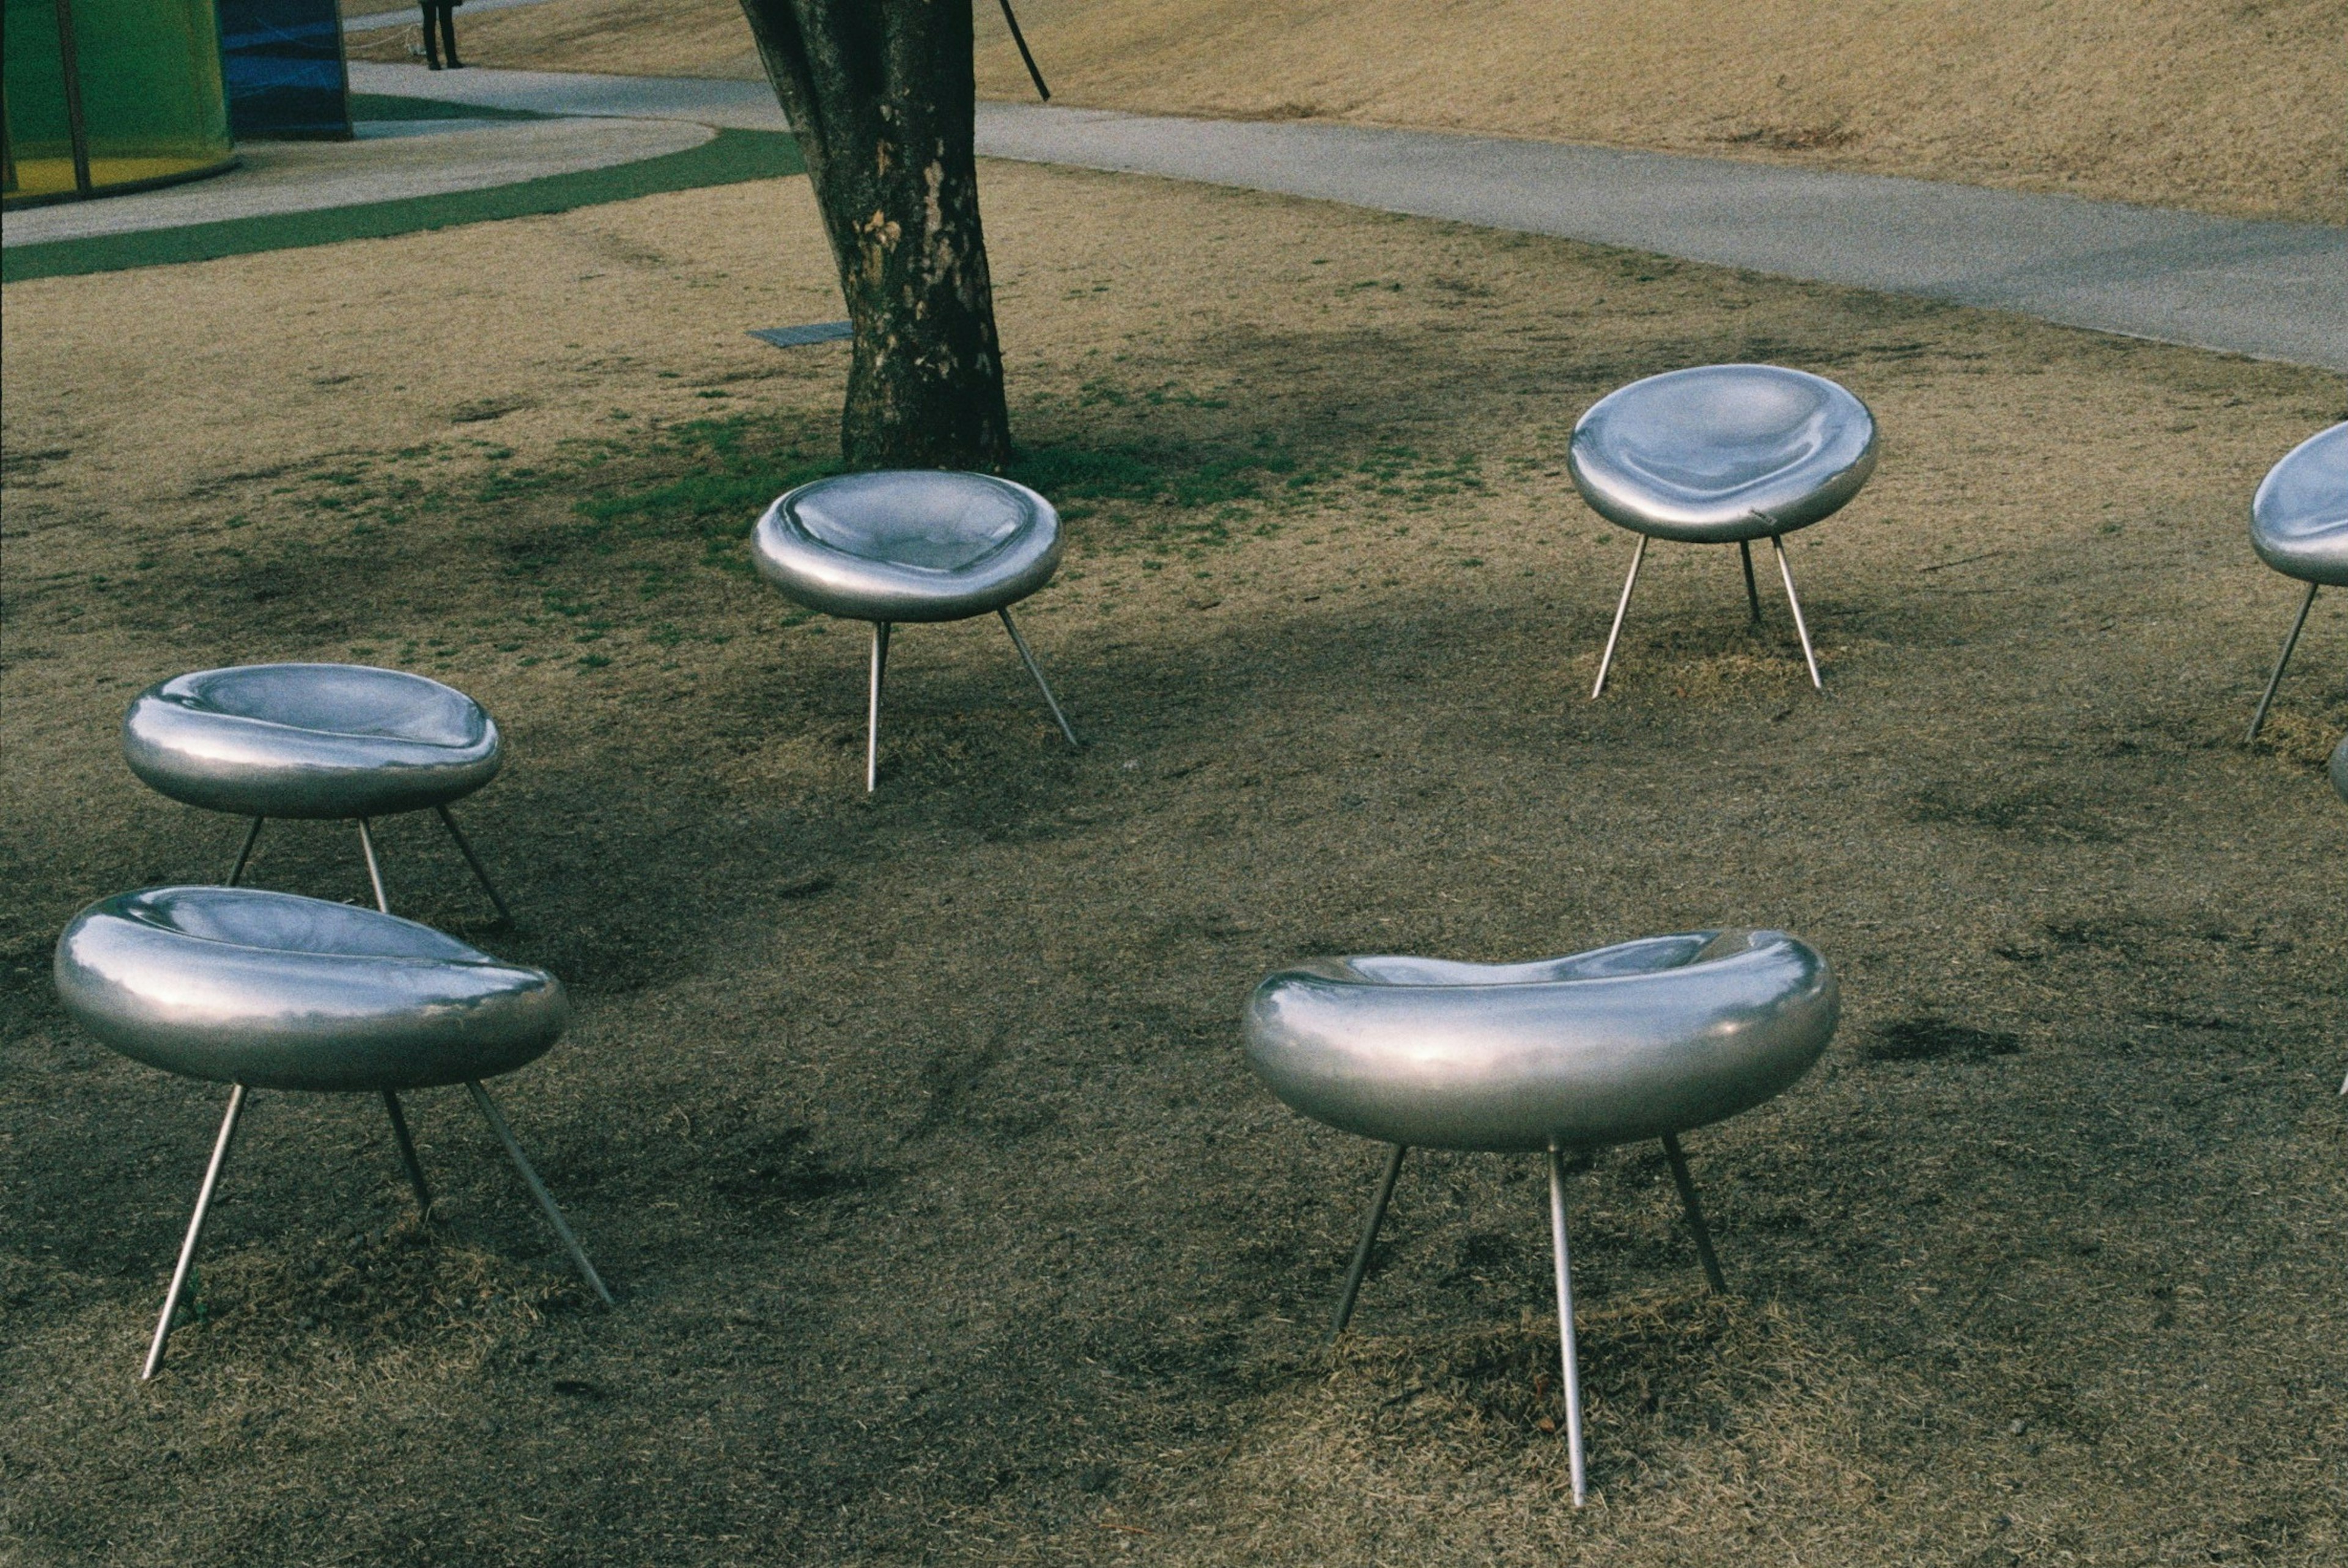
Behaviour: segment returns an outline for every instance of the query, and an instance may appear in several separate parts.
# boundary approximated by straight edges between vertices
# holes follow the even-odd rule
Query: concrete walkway
[[[145,192],[12,211],[0,220],[0,246],[9,247],[337,208],[483,189],[651,159],[700,146],[716,134],[705,125],[679,120],[576,118],[530,121],[465,118],[359,122],[356,141],[255,142],[240,146],[241,167],[225,174]]]
[[[1783,275],[2012,310],[2064,323],[2348,372],[2348,229],[2312,224],[2236,220],[2182,211],[1900,179],[1581,146],[1312,123],[1209,121],[990,102],[978,107],[978,146],[982,155],[1228,184],[1484,226],[1549,234]],[[436,74],[419,66],[352,63],[355,90],[558,115],[774,130],[788,128],[764,82],[470,69]],[[121,198],[77,209],[88,213],[147,198]]]

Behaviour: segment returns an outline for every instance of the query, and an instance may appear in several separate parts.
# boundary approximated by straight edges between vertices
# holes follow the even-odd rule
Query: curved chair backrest
[[[1569,471],[1591,507],[1610,520],[1635,531],[1729,540],[1789,531],[1829,516],[1859,493],[1877,461],[1877,429],[1872,415],[1859,398],[1832,380],[1777,365],[1730,364],[1698,367],[1651,376],[1619,389],[1592,405],[1577,423],[1568,448]]]
[[[1487,966],[1386,956],[1320,960],[1271,975],[1253,994],[1244,1020],[1249,1062],[1287,1104],[1333,1126],[1392,1143],[1471,1150],[1538,1151],[1550,1145],[1594,1146],[1654,1137],[1712,1122],[1769,1099],[1799,1078],[1827,1046],[1838,1017],[1838,991],[1829,965],[1812,947],[1779,931],[1719,930],[1650,938],[1533,964]]]
[[[417,1088],[496,1077],[542,1055],[559,1038],[569,1017],[564,988],[543,969],[505,963],[432,928],[373,910],[258,889],[189,886],[142,890],[101,900],[78,914],[58,938],[53,964],[57,989],[68,1013],[100,1040],[129,1057],[181,1075],[264,1088],[345,1091]]]
[[[983,614],[1025,597],[1049,580],[1061,559],[1058,515],[1047,499],[1025,487],[989,475],[923,470],[897,470],[841,476],[816,481],[780,496],[756,524],[752,542],[754,560],[762,576],[794,600],[831,615],[878,621],[942,620]]]
[[[2272,466],[2255,491],[2251,507],[2251,535],[2254,549],[2271,569],[2297,579],[2333,586],[2348,586],[2348,421],[2310,436]]]

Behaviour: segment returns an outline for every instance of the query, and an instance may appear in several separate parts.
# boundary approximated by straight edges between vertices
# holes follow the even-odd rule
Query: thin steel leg
[[[1408,1147],[1397,1143],[1390,1154],[1345,1279],[1333,1321],[1330,1340],[1334,1345],[1348,1324],[1378,1234]]]
[[[248,1091],[245,1085],[236,1084],[232,1090],[170,1283],[162,1312],[141,1375],[141,1381],[153,1378],[164,1356],[172,1322],[190,1273],[217,1185],[233,1142]]]
[[[402,1107],[396,1092],[385,1090],[383,1096],[397,1147],[418,1204],[420,1216],[428,1223],[432,1216],[433,1199],[420,1164]]]
[[[1781,536],[1773,535],[1771,538],[1814,688],[1822,692],[1823,687],[1814,652],[1795,587],[1788,558],[1783,547]]]
[[[2320,584],[2311,582],[2256,712],[2246,737],[2246,743],[2256,741],[2285,670],[2315,599]]]
[[[469,1081],[466,1087],[495,1132],[586,1282],[606,1307],[613,1305],[613,1299],[552,1197],[545,1188],[487,1091],[479,1081]]]
[[[1739,544],[1745,583],[1747,589],[1751,621],[1756,625],[1761,621],[1762,612],[1750,548],[1750,541],[1740,539]]]
[[[510,909],[490,880],[482,863],[444,804],[436,806],[438,816],[498,912],[501,922],[510,925],[513,922]]]
[[[359,836],[374,897],[380,912],[389,914],[384,882],[371,835],[368,818],[361,817],[356,819]]]
[[[1612,625],[1591,695],[1593,701],[1602,693],[1646,548],[1649,542],[1648,536],[1641,535]]]
[[[227,886],[234,887],[239,884],[242,873],[246,867],[266,819],[256,815],[253,820],[225,883]]]
[[[1081,745],[1057,703],[1040,668],[1017,628],[1007,608],[1002,608],[998,613],[1020,656],[1041,690],[1049,710],[1071,745],[1077,747]]]
[[[1725,1279],[1718,1264],[1682,1148],[1673,1133],[1664,1133],[1662,1142],[1710,1288],[1715,1294],[1726,1294]]]
[[[871,658],[868,723],[867,794],[873,792],[877,786],[878,742],[881,696],[891,624],[884,621],[875,621]]]
[[[1570,1451],[1570,1477],[1574,1505],[1579,1509],[1586,1501],[1586,1487],[1581,1388],[1573,1320],[1570,1258],[1564,1197],[1564,1172],[1561,1150],[1553,1139],[1548,1152],[1550,1219],[1560,1331],[1561,1356]]]

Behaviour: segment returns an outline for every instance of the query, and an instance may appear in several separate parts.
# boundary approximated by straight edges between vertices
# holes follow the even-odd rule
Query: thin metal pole
[[[231,887],[236,886],[239,883],[262,831],[265,818],[255,816],[224,885]]]
[[[71,159],[77,194],[86,199],[93,194],[94,187],[90,166],[89,148],[78,67],[77,50],[71,0],[56,0],[55,8],[58,29],[61,78],[67,118]]]
[[[1388,1159],[1344,1284],[1340,1298],[1334,1316],[1330,1339],[1334,1345],[1348,1324],[1381,1225],[1407,1151],[1407,1145],[1395,1144]]]
[[[1661,1140],[1671,1169],[1710,1289],[1715,1294],[1726,1294],[1725,1279],[1718,1264],[1684,1153],[1674,1133],[1664,1133]]]
[[[1751,621],[1757,625],[1761,620],[1762,615],[1749,540],[1740,539],[1739,544],[1745,583],[1747,589]]]
[[[1628,577],[1624,586],[1591,694],[1592,701],[1602,694],[1620,633],[1622,628],[1649,538],[1642,534],[1639,539]]]
[[[998,613],[1020,656],[1039,687],[1053,716],[1072,746],[1080,748],[1081,744],[1064,715],[1045,677],[1006,607],[998,610]]]
[[[1822,692],[1823,687],[1811,642],[1796,590],[1787,555],[1783,547],[1781,536],[1772,535],[1771,539],[1776,557],[1814,688]]]
[[[432,1219],[433,1198],[420,1164],[397,1093],[386,1090],[383,1096],[397,1147],[418,1204],[420,1216],[427,1223]]]
[[[1001,0],[1001,8],[1013,37],[1028,72],[1043,101],[1049,102],[1051,95],[1025,38],[1009,0]]]
[[[1570,1451],[1570,1481],[1575,1507],[1582,1507],[1587,1498],[1581,1389],[1573,1319],[1570,1257],[1564,1199],[1564,1168],[1560,1144],[1552,1138],[1548,1152],[1550,1221],[1560,1329],[1560,1346]]]
[[[582,1276],[605,1307],[613,1305],[613,1298],[551,1194],[543,1185],[490,1097],[479,1081],[468,1081],[466,1086]]]
[[[871,658],[868,723],[867,794],[876,790],[879,729],[882,687],[891,627],[887,621],[875,621]]]
[[[368,818],[355,818],[366,864],[376,902],[380,912],[389,914],[384,882],[371,836]]]
[[[248,1091],[245,1085],[234,1084],[203,1180],[141,1377],[141,1381],[153,1378],[164,1356],[174,1316],[189,1276],[217,1184],[230,1153]]]
[[[437,804],[435,808],[440,820],[498,912],[501,922],[512,925],[510,911],[489,878],[482,863],[445,804]]]
[[[2310,581],[2306,593],[2255,713],[2244,743],[2254,742],[2258,736],[2315,598],[2320,585]]]

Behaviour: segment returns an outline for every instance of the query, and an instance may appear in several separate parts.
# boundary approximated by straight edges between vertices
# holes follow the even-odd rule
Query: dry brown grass
[[[2348,1543],[2339,1478],[2348,1446],[2348,1128],[2341,1117],[2342,813],[2317,764],[2348,722],[2341,610],[2320,603],[2266,746],[2238,740],[2294,597],[2246,548],[2244,501],[2269,462],[2348,406],[2342,378],[1878,296],[1232,191],[993,165],[984,173],[1017,434],[1069,507],[1069,561],[1024,619],[1089,746],[1066,753],[994,628],[915,628],[895,645],[881,793],[861,794],[861,638],[789,610],[740,567],[751,503],[575,511],[715,471],[714,427],[778,477],[825,454],[842,351],[776,352],[740,334],[838,309],[803,180],[682,193],[517,222],[8,289],[3,312],[6,684],[0,762],[0,1560],[49,1564],[1191,1563],[2333,1564]],[[502,1096],[623,1303],[591,1312],[461,1095],[418,1095],[411,1110],[446,1225],[419,1234],[376,1106],[260,1094],[205,1255],[206,1301],[155,1385],[133,1376],[221,1097],[110,1056],[58,1016],[46,978],[54,932],[100,892],[220,873],[236,828],[141,791],[121,766],[115,725],[137,687],[207,662],[366,657],[443,675],[498,713],[511,761],[466,815],[522,918],[497,931],[429,823],[383,825],[397,907],[563,975],[579,1002],[571,1038]],[[1598,1501],[1575,1514],[1542,1403],[1550,1331],[1540,1178],[1531,1160],[1415,1158],[1346,1349],[1319,1343],[1375,1154],[1283,1112],[1240,1064],[1237,1008],[1266,968],[1318,950],[1525,956],[1722,920],[1799,929],[1841,967],[1849,1015],[1820,1069],[1771,1105],[1690,1138],[1735,1298],[1705,1301],[1654,1150],[1606,1153],[1571,1178]],[[1609,699],[1584,700],[1629,546],[1577,503],[1558,460],[1574,416],[1610,386],[1669,365],[1757,356],[1826,371],[1871,402],[1888,445],[1868,492],[1793,545],[1831,692],[1811,694],[1779,607],[1753,632],[1725,551],[1653,554]],[[260,881],[342,897],[364,886],[347,835],[322,825],[264,838]]]
[[[1828,5],[1810,0],[1026,0],[1021,20],[1059,103],[1169,113],[1248,118],[1317,118],[1701,152],[2259,215],[2348,222],[2348,15],[2338,0],[1880,0]],[[467,23],[469,52],[481,63],[528,67],[756,77],[760,70],[735,0],[553,0]],[[994,7],[980,5],[980,90],[988,97],[1032,97],[1032,89]],[[386,42],[372,57],[404,57],[404,45]]]

